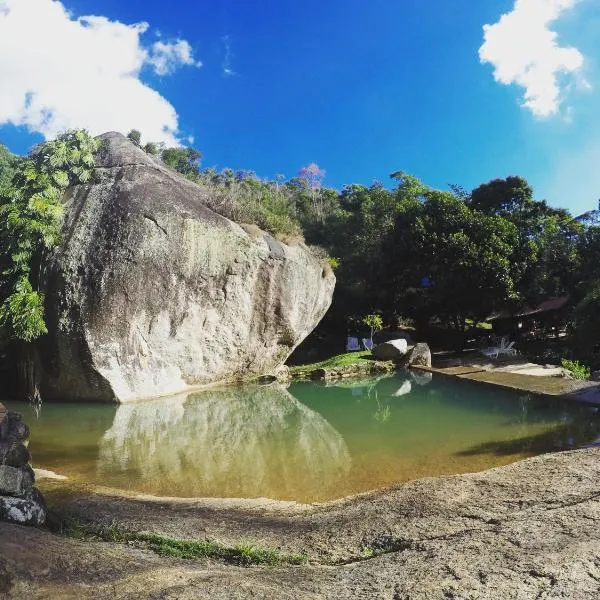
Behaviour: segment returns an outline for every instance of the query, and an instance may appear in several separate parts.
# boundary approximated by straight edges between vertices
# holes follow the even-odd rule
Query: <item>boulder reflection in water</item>
[[[98,466],[99,476],[108,485],[133,488],[160,495],[220,497],[263,497],[295,499],[318,497],[328,489],[333,489],[349,472],[351,461],[345,442],[337,431],[320,415],[299,402],[279,384],[267,386],[215,389],[145,403],[120,405],[117,410],[112,427],[106,432],[101,442]]]

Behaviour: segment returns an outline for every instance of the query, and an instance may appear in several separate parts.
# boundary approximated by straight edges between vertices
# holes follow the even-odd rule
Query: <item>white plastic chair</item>
[[[515,341],[511,342],[506,346],[499,348],[499,350],[498,355],[502,354],[506,354],[512,356],[518,355],[517,354],[517,350],[513,347],[515,343]]]
[[[517,354],[517,350],[513,347],[515,343],[514,341],[507,344],[507,338],[502,337],[500,344],[501,346],[491,347],[480,350],[481,353],[490,358],[498,358],[502,354],[514,356]]]
[[[347,339],[346,350],[347,352],[356,351],[360,351],[361,349],[359,342],[357,337],[348,337]]]

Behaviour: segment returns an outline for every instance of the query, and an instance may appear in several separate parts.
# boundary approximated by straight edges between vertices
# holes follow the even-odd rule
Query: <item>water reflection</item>
[[[351,464],[349,452],[340,434],[319,414],[299,402],[281,386],[275,385],[213,390],[158,401],[124,405],[118,408],[112,425],[101,440],[98,467],[99,478],[117,485],[124,481],[150,492],[189,496],[273,497],[280,498],[314,497],[322,491],[333,489],[347,475]]]
[[[44,404],[38,418],[26,404],[9,406],[24,413],[32,428],[31,451],[36,465],[76,479],[134,491],[173,496],[258,497],[312,501],[331,499],[426,476],[478,471],[540,453],[598,443],[600,439],[600,416],[596,408],[443,378],[431,378],[428,373],[407,372],[396,375],[326,384],[299,381],[286,389],[278,385],[214,389],[193,394],[130,405]]]

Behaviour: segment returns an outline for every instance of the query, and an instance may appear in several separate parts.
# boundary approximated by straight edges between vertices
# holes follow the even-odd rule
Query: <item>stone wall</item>
[[[19,414],[8,410],[0,402],[0,519],[23,524],[40,525],[44,523],[46,514],[45,504],[42,495],[34,486],[35,475],[30,465],[30,454],[27,447],[29,436],[29,429]]]

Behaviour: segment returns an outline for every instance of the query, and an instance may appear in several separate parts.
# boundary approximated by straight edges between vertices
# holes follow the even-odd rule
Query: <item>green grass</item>
[[[197,559],[210,558],[222,560],[227,563],[245,566],[258,565],[275,566],[281,564],[291,564],[295,565],[307,562],[306,556],[298,554],[287,554],[274,549],[258,547],[250,544],[227,546],[211,540],[183,540],[152,533],[137,533],[124,531],[115,526],[102,527],[86,524],[73,520],[59,522],[57,532],[68,537],[88,541],[100,541],[133,544],[152,551],[162,557],[168,557],[184,559]]]
[[[358,351],[338,355],[320,362],[295,366],[290,368],[290,372],[292,375],[308,371],[312,371],[318,369],[328,369],[356,364],[361,364],[372,356],[370,351]]]

